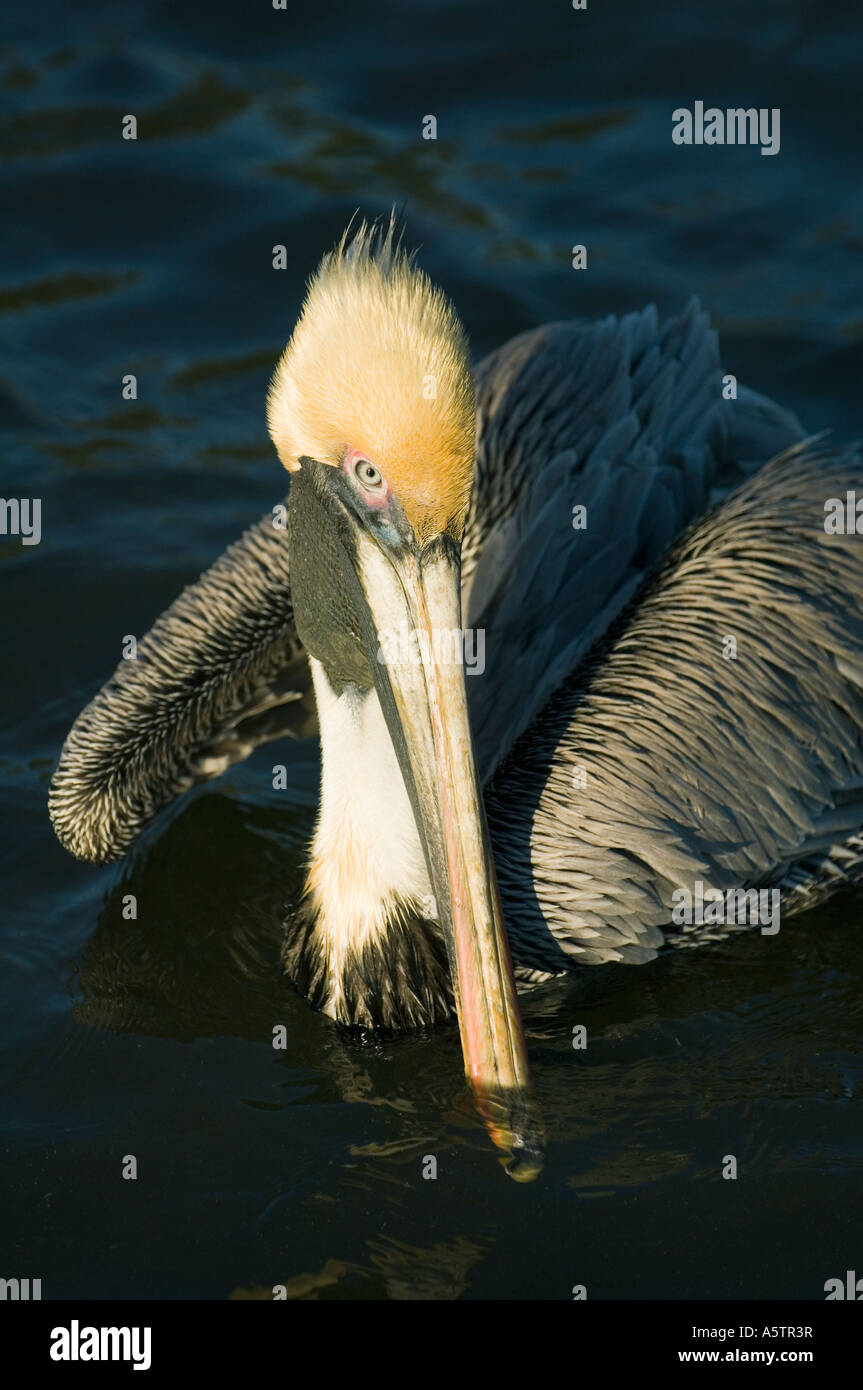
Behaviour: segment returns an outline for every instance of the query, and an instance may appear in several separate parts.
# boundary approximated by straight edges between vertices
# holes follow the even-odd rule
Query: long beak
[[[420,554],[404,549],[394,558],[384,555],[372,541],[361,540],[356,558],[358,575],[375,629],[376,652],[368,651],[375,682],[417,820],[442,928],[446,936],[466,1071],[494,1142],[508,1154],[507,1171],[523,1182],[535,1177],[542,1167],[541,1130],[531,1096],[527,1054],[468,721],[462,639],[459,558],[455,541],[441,536]]]

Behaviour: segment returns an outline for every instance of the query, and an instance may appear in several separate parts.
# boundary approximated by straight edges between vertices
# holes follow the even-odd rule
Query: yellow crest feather
[[[452,304],[400,248],[393,220],[385,231],[364,223],[325,258],[311,282],[299,321],[272,378],[268,399],[268,428],[284,467],[296,470],[300,456],[309,456],[322,463],[339,467],[347,449],[358,449],[378,467],[400,501],[420,541],[447,529],[460,535],[472,483],[475,440],[475,404],[466,337]]]

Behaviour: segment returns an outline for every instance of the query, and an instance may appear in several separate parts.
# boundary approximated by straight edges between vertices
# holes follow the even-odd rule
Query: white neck
[[[319,817],[314,839],[308,888],[318,913],[315,932],[327,956],[329,976],[337,996],[346,956],[383,935],[388,920],[410,905],[428,919],[435,916],[431,886],[413,812],[376,691],[362,692],[352,685],[336,696],[319,661],[310,658],[321,735],[322,773]],[[335,996],[327,1012],[336,1015],[339,1001]]]

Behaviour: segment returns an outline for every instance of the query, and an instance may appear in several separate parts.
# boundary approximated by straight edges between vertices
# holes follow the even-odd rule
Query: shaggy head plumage
[[[475,445],[475,402],[466,336],[455,310],[402,247],[394,218],[384,227],[363,222],[325,257],[310,284],[300,319],[273,376],[268,398],[268,425],[283,466],[294,471],[303,455],[338,468],[349,449],[368,457],[391,486],[421,542],[445,530],[460,538],[472,483]]]

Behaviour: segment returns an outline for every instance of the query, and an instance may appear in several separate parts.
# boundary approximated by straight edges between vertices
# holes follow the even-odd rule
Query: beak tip
[[[543,1170],[545,1162],[544,1133],[536,1099],[533,1093],[520,1089],[515,1091],[476,1092],[475,1097],[479,1112],[494,1144],[500,1152],[499,1160],[508,1176],[518,1183],[533,1182]]]
[[[502,1156],[501,1161],[508,1176],[517,1183],[526,1184],[535,1181],[543,1171],[545,1163],[545,1153],[540,1143],[513,1145],[511,1153],[507,1156]]]

